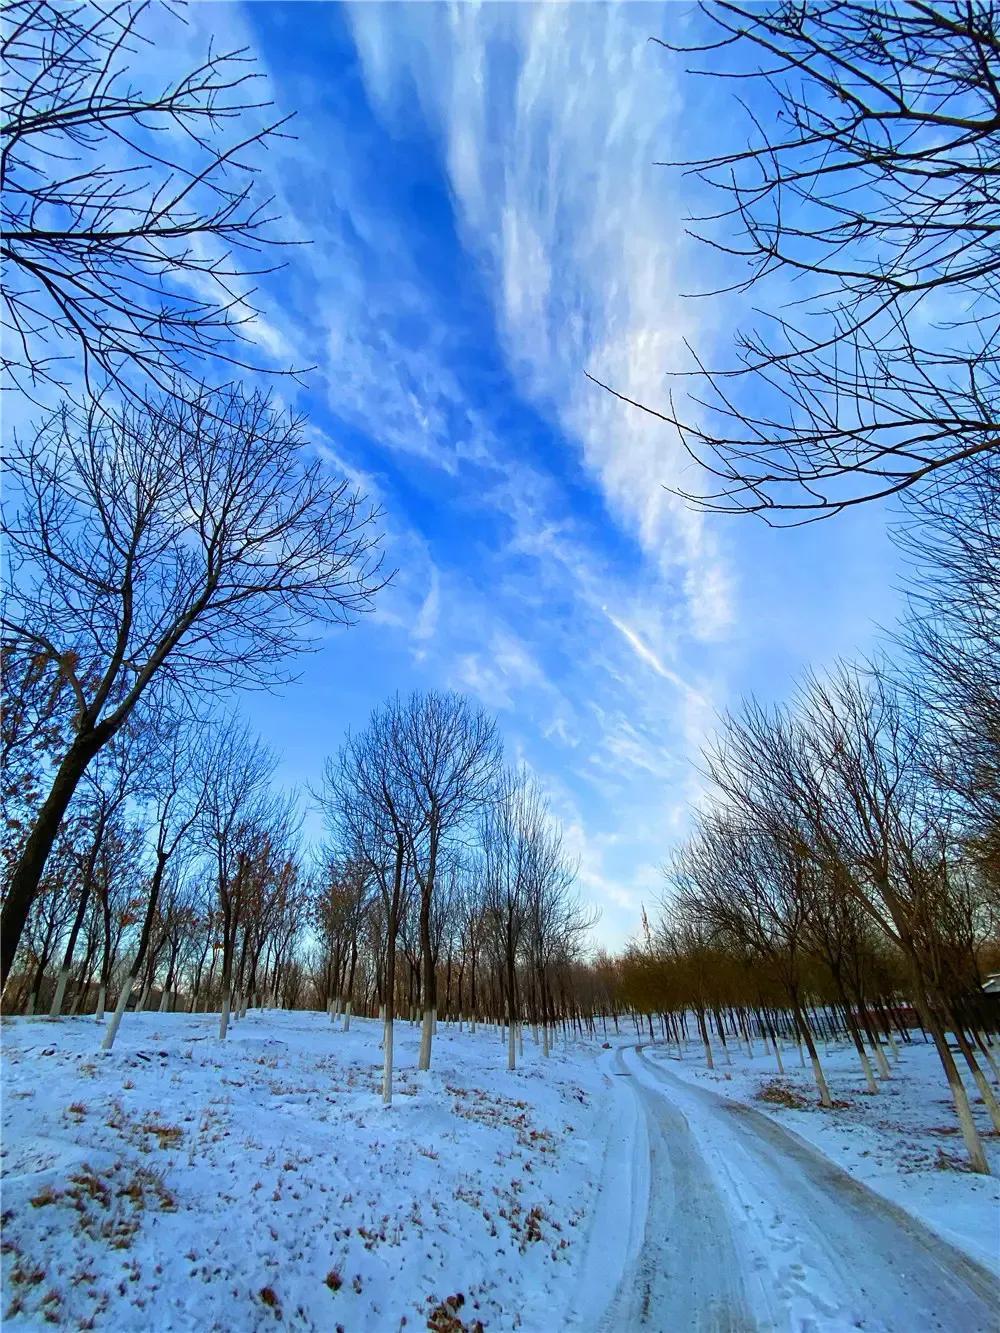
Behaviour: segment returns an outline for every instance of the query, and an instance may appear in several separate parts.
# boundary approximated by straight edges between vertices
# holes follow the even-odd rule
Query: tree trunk
[[[0,919],[0,991],[5,987],[31,907],[37,895],[40,881],[64,816],[76,789],[90,761],[108,736],[92,732],[86,740],[76,739],[62,760],[47,797],[40,810],[17,863],[8,881]]]
[[[990,1116],[995,1130],[1000,1131],[1000,1107],[992,1090],[976,1059],[960,1022],[949,1005],[948,1014],[960,1050],[979,1090],[983,1102]]]
[[[230,1018],[231,993],[229,982],[224,980],[223,985],[222,1006],[221,1006],[219,1030],[219,1039],[222,1040],[226,1039]]]
[[[916,961],[911,957],[910,961],[914,979],[914,1003],[925,1028],[931,1035],[948,1081],[960,1127],[973,1171],[987,1175],[991,1174],[980,1137],[974,1121],[968,1096],[946,1040],[942,1026],[931,1006]]]
[[[387,943],[385,977],[383,1045],[383,1105],[387,1107],[391,1105],[392,1099],[394,1021],[394,1005],[396,958],[395,922],[394,914],[390,913],[389,924],[389,937]]]
[[[109,1021],[102,1043],[101,1049],[106,1052],[110,1051],[113,1047],[124,1011],[135,984],[136,976],[131,972],[125,979],[119,993],[115,1009]]]
[[[703,1009],[699,1007],[697,1011],[697,1017],[704,1048],[707,1067],[710,1071],[714,1069],[714,1062],[713,1053]],[[652,1037],[652,1027],[650,1024],[651,1035]]]

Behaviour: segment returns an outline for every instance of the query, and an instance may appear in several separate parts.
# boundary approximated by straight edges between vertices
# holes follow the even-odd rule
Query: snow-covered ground
[[[3,1313],[9,1326],[166,1330],[433,1330],[596,1330],[720,1328],[911,1330],[919,1306],[865,1320],[866,1304],[839,1293],[837,1270],[873,1249],[870,1280],[886,1292],[885,1269],[905,1252],[918,1267],[927,1239],[845,1191],[839,1173],[822,1199],[830,1245],[803,1246],[799,1223],[821,1158],[803,1156],[788,1168],[787,1198],[781,1193],[788,1138],[772,1142],[716,1099],[719,1095],[752,1104],[981,1261],[997,1262],[998,1184],[962,1171],[944,1086],[928,1048],[912,1047],[880,1097],[866,1097],[846,1050],[831,1052],[826,1065],[840,1107],[822,1113],[793,1051],[786,1054],[786,1089],[803,1095],[809,1109],[789,1110],[756,1100],[774,1070],[763,1055],[709,1072],[692,1044],[682,1062],[664,1046],[629,1052],[627,1038],[562,1045],[545,1061],[526,1031],[523,1067],[509,1074],[499,1032],[439,1026],[431,1073],[416,1073],[418,1029],[398,1024],[396,1097],[391,1110],[381,1106],[379,1026],[356,1018],[346,1035],[318,1013],[251,1013],[220,1045],[213,1016],[127,1014],[113,1054],[99,1055],[100,1028],[91,1020],[6,1019],[3,1024]],[[950,1310],[974,1330],[983,1289],[974,1272],[951,1277],[947,1253],[924,1285],[927,1308]]]
[[[846,1043],[818,1048],[836,1107],[831,1112],[820,1109],[810,1069],[801,1067],[795,1046],[786,1046],[783,1055],[784,1075],[779,1077],[775,1060],[758,1041],[752,1060],[739,1045],[731,1045],[729,1064],[721,1051],[715,1050],[715,1070],[708,1071],[700,1043],[690,1045],[680,1059],[676,1047],[658,1044],[648,1048],[648,1054],[676,1075],[723,1097],[755,1107],[801,1137],[855,1178],[916,1217],[972,1257],[1000,1274],[1000,1143],[970,1079],[966,1081],[994,1175],[986,1178],[966,1170],[964,1149],[948,1088],[935,1049],[917,1036],[913,1042],[900,1047],[898,1063],[891,1059],[892,1076],[875,1096],[869,1095],[853,1046]],[[804,1103],[801,1107],[782,1105],[782,1100]]]
[[[944,1333],[996,1333],[1000,1285],[992,1275],[900,1209],[883,1200],[796,1135],[754,1109],[677,1078],[667,1063],[632,1047],[613,1055],[640,1103],[650,1144],[649,1210],[641,1249],[630,1265],[603,1326],[607,1333],[655,1328],[718,1333],[815,1333],[940,1331]]]
[[[127,1014],[114,1052],[102,1058],[94,1020],[5,1020],[3,1027],[4,1325],[148,1330],[383,1329],[538,1329],[570,1326],[587,1286],[580,1276],[587,1263],[609,1135],[629,1143],[629,1101],[592,1058],[559,1045],[548,1061],[525,1039],[523,1068],[511,1075],[497,1030],[463,1033],[439,1023],[431,1073],[416,1074],[418,1029],[397,1024],[397,1092],[391,1110],[381,1106],[379,1025],[355,1019],[346,1035],[319,1013],[250,1013],[220,1045],[212,1016]]]

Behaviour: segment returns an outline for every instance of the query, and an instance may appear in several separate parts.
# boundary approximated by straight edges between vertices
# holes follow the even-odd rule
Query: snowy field
[[[997,1260],[998,1185],[963,1171],[946,1093],[929,1048],[912,1047],[880,1097],[867,1097],[845,1051],[832,1051],[827,1062],[838,1109],[822,1113],[793,1051],[786,1053],[785,1091],[810,1109],[787,1109],[757,1099],[775,1073],[763,1055],[708,1072],[693,1045],[682,1062],[661,1045],[640,1052],[575,1042],[544,1060],[526,1030],[523,1067],[510,1075],[499,1032],[439,1026],[431,1073],[416,1073],[418,1029],[397,1024],[397,1093],[391,1110],[380,1105],[379,1025],[356,1019],[346,1035],[318,1013],[250,1013],[220,1046],[212,1016],[128,1014],[112,1055],[98,1054],[100,1028],[91,1020],[8,1019],[3,1022],[3,1310],[7,1327],[127,1330],[403,1330],[595,1330],[719,1328],[911,1330],[918,1306],[868,1320],[834,1290],[836,1282],[797,1276],[811,1261],[773,1223],[785,1204],[770,1185],[753,1199],[731,1170],[727,1109],[713,1094],[754,1105],[982,1263]],[[739,1324],[717,1319],[717,1287],[751,1316]],[[982,1325],[974,1302],[969,1315],[928,1325],[971,1332]],[[890,1215],[876,1222],[891,1264],[898,1238]],[[682,1263],[685,1296],[667,1282],[672,1257]],[[929,1303],[957,1300],[939,1279]],[[766,1146],[781,1168],[787,1142]],[[844,1242],[865,1249],[862,1233]],[[836,1253],[815,1261],[839,1266]]]
[[[4,1324],[124,1329],[388,1329],[543,1328],[571,1326],[590,1301],[580,1275],[586,1260],[610,1126],[628,1126],[628,1114],[612,1114],[621,1091],[589,1055],[558,1047],[545,1063],[528,1035],[523,1069],[508,1074],[505,1048],[495,1028],[470,1034],[439,1024],[431,1074],[416,1074],[418,1029],[398,1023],[396,1096],[391,1110],[381,1107],[379,1025],[355,1019],[349,1034],[335,1030],[324,1014],[250,1013],[220,1046],[211,1016],[128,1014],[112,1055],[100,1056],[94,1020],[6,1020],[3,1025]]]

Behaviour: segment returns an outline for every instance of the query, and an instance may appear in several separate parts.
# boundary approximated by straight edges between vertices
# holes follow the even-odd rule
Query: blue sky
[[[310,242],[289,252],[287,269],[263,283],[258,339],[278,358],[316,367],[301,390],[281,390],[309,417],[312,442],[332,467],[353,475],[386,511],[388,561],[400,571],[373,615],[354,630],[334,632],[283,695],[246,697],[241,706],[280,756],[285,780],[315,781],[324,756],[389,693],[432,686],[463,690],[497,712],[510,754],[539,773],[580,863],[580,889],[603,913],[598,938],[615,947],[638,928],[639,910],[660,892],[660,868],[699,793],[694,761],[718,710],[748,692],[783,698],[803,666],[866,650],[895,612],[894,559],[881,512],[867,508],[804,530],[773,532],[753,521],[698,515],[668,495],[662,483],[698,485],[677,441],[665,428],[614,400],[585,379],[587,369],[651,404],[665,402],[667,373],[684,365],[682,339],[720,357],[745,308],[734,298],[692,302],[682,294],[719,278],[709,254],[684,238],[684,216],[698,205],[691,184],[654,162],[706,150],[737,114],[726,84],[691,84],[650,35],[677,34],[686,6],[500,5],[491,6],[280,4],[193,6],[185,40],[199,50],[210,32],[221,46],[251,45],[259,54],[279,110],[296,110],[295,140],[272,150],[264,165],[290,234]]]

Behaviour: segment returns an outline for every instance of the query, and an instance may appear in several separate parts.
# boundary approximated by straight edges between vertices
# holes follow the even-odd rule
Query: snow
[[[127,1014],[113,1053],[99,1054],[101,1029],[91,1018],[3,1020],[3,1313],[10,1328],[72,1327],[116,1330],[436,1330],[606,1330],[719,1326],[783,1330],[979,1328],[984,1301],[981,1271],[907,1221],[904,1210],[980,1264],[998,1264],[999,1181],[964,1172],[946,1087],[931,1047],[908,1046],[880,1096],[867,1096],[850,1047],[832,1047],[823,1058],[838,1107],[823,1112],[793,1049],[786,1051],[784,1087],[806,1104],[791,1110],[757,1099],[776,1074],[772,1057],[736,1052],[712,1072],[693,1043],[680,1061],[674,1048],[625,1040],[558,1043],[546,1061],[526,1030],[523,1067],[509,1074],[501,1032],[438,1024],[432,1071],[417,1073],[418,1027],[397,1023],[395,1099],[390,1109],[380,1105],[380,1024],[355,1018],[347,1034],[325,1014],[254,1011],[219,1042],[215,1015]],[[897,1207],[885,1209],[824,1164],[828,1158]],[[1000,1173],[996,1137],[987,1141]]]
[[[903,1212],[884,1201],[772,1119],[676,1077],[665,1063],[633,1048],[619,1057],[631,1076],[648,1122],[653,1146],[651,1208],[640,1259],[622,1283],[605,1329],[754,1329],[761,1333],[867,1330],[871,1333],[908,1333],[916,1329],[995,1333],[1000,1284],[987,1272]]]
[[[440,1328],[539,1329],[573,1324],[583,1262],[602,1243],[592,1219],[610,1220],[631,1204],[619,1190],[615,1153],[630,1152],[629,1099],[583,1050],[560,1043],[547,1061],[526,1038],[524,1068],[508,1073],[505,1047],[496,1028],[462,1033],[439,1022],[431,1072],[415,1072],[419,1029],[396,1024],[396,1099],[388,1110],[380,1104],[380,1025],[355,1018],[348,1034],[334,1028],[326,1014],[251,1012],[220,1044],[214,1016],[128,1014],[112,1055],[98,1054],[100,1030],[92,1019],[4,1021],[4,1306],[7,1327],[44,1326],[47,1315],[65,1326],[116,1329],[391,1329],[427,1327],[436,1309]]]
[[[853,1046],[843,1042],[818,1049],[836,1107],[832,1112],[821,1109],[809,1067],[801,1068],[795,1046],[786,1046],[783,1052],[784,1076],[779,1076],[773,1054],[766,1054],[758,1041],[752,1060],[741,1046],[730,1043],[731,1065],[716,1045],[714,1071],[707,1070],[700,1046],[691,1045],[681,1060],[675,1046],[655,1045],[648,1052],[679,1078],[762,1112],[799,1136],[876,1193],[900,1207],[974,1259],[1000,1274],[1000,1143],[970,1079],[966,1082],[994,1176],[985,1177],[966,1170],[964,1149],[947,1084],[935,1049],[917,1035],[911,1043],[900,1045],[898,1063],[890,1057],[892,1079],[880,1082],[879,1094],[870,1096]],[[759,1094],[767,1088],[784,1089],[806,1104],[800,1110],[762,1101]]]

